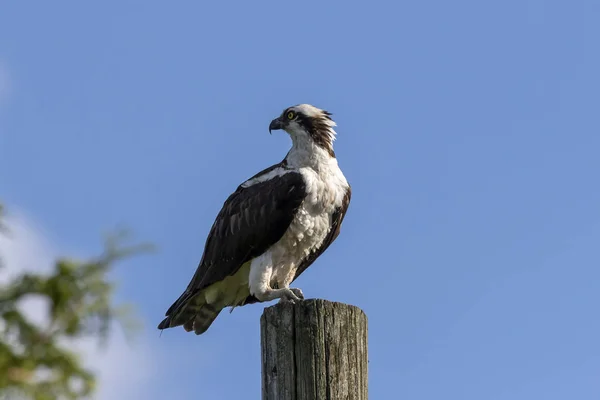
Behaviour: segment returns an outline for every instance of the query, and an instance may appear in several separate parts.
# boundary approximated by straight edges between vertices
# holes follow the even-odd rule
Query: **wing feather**
[[[306,194],[305,182],[301,174],[293,171],[286,172],[263,182],[259,182],[247,187],[240,185],[234,193],[229,196],[215,220],[208,236],[202,258],[197,269],[186,290],[167,312],[167,316],[173,314],[199,291],[237,272],[244,263],[262,254],[282,237],[291,223]],[[273,166],[256,175],[252,179],[266,172],[273,171]]]

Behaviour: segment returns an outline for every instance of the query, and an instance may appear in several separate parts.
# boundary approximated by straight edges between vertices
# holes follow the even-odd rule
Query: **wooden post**
[[[339,399],[356,400],[368,400],[368,390],[367,316],[356,306],[316,299],[310,299],[295,304],[287,303],[279,303],[265,309],[261,318],[262,386],[262,400],[335,400]]]

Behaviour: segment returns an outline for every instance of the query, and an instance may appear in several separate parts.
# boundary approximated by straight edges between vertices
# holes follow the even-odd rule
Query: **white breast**
[[[306,187],[306,197],[289,228],[280,241],[271,248],[271,253],[274,270],[271,281],[276,283],[281,287],[291,282],[298,266],[309,254],[319,249],[331,228],[331,218],[336,209],[342,205],[348,184],[337,164],[337,160],[333,158],[316,170],[311,167],[303,167],[298,169],[305,181]]]

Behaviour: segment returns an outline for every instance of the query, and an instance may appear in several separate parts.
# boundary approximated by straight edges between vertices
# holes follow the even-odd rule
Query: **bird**
[[[351,198],[351,187],[339,166],[333,146],[337,134],[331,113],[309,104],[298,104],[286,108],[279,116],[270,122],[269,131],[282,130],[290,136],[292,145],[282,161],[262,170],[240,184],[224,203],[209,232],[199,264],[186,289],[170,307],[158,326],[160,330],[182,326],[185,331],[201,335],[206,331],[224,308],[231,307],[231,311],[237,307],[279,299],[280,302],[300,302],[305,298],[301,288],[289,287],[338,238]]]

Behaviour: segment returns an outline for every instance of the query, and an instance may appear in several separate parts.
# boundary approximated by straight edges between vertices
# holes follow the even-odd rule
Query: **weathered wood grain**
[[[367,318],[363,311],[355,306],[318,299],[310,299],[295,304],[287,303],[279,303],[265,309],[261,318],[262,386],[262,400],[368,400],[368,363]]]

